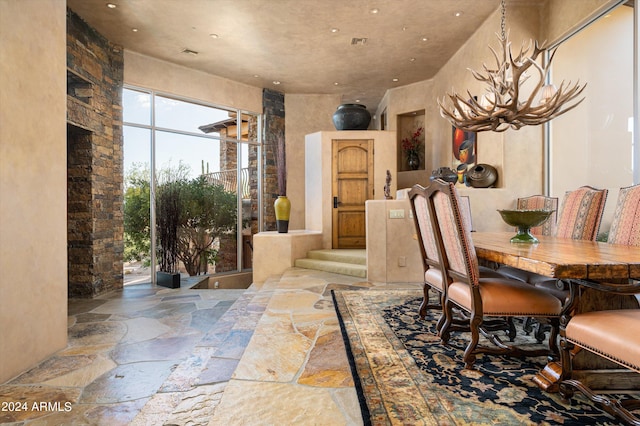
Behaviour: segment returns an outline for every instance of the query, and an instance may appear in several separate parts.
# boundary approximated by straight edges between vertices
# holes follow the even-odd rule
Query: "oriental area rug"
[[[365,425],[616,425],[620,423],[601,411],[576,392],[571,405],[562,401],[559,395],[542,392],[531,379],[546,363],[545,357],[523,359],[490,355],[478,355],[474,370],[466,370],[461,357],[470,333],[452,333],[451,346],[443,346],[435,333],[435,323],[440,311],[429,313],[424,321],[419,319],[418,310],[422,299],[420,290],[360,290],[356,291],[333,291],[333,297],[359,398]],[[526,335],[519,326],[516,343],[535,344],[533,338]]]

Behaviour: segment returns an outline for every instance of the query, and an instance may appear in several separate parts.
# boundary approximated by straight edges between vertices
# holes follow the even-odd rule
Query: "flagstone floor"
[[[0,386],[0,424],[19,425],[325,425],[360,425],[362,419],[336,315],[329,290],[347,288],[415,288],[416,284],[374,284],[352,277],[291,267],[280,277],[274,277],[261,284],[254,284],[247,290],[204,290],[188,288],[168,289],[147,284],[130,286],[96,299],[69,301],[69,339],[67,347],[31,370]]]

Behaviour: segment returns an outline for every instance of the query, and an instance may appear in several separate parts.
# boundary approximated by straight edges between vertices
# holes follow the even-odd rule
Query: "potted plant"
[[[158,285],[171,288],[180,288],[180,275],[178,271],[178,230],[180,223],[181,197],[180,198],[181,186],[181,182],[177,180],[168,180],[157,187],[156,203],[158,250],[158,256],[159,270],[156,276]]]
[[[401,142],[402,148],[406,155],[407,162],[411,170],[415,170],[419,169],[420,165],[420,149],[422,145],[421,138],[423,131],[423,127],[419,127],[408,137],[404,138]]]

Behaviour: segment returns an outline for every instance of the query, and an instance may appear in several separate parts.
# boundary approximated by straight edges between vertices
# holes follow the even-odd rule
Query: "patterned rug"
[[[451,343],[459,348],[441,346],[434,330],[436,318],[428,316],[424,322],[419,319],[418,310],[422,298],[419,290],[366,290],[362,291],[334,291],[333,296],[359,397],[365,424],[380,425],[394,424],[413,425],[615,425],[619,423],[593,406],[590,402],[576,394],[571,405],[562,402],[558,394],[543,393],[531,379],[545,365],[546,357],[522,359],[484,355],[478,355],[474,370],[464,370],[461,351],[468,341],[469,333],[452,333]],[[516,342],[535,344],[519,327]]]

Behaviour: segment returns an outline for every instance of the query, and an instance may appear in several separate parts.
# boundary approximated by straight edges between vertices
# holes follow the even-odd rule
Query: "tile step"
[[[322,271],[357,277],[366,278],[367,272],[366,265],[333,261],[329,260],[322,260],[318,259],[305,258],[295,260],[295,266],[307,269],[320,270]]]
[[[362,265],[366,265],[366,250],[362,249],[321,249],[319,250],[312,250],[307,253],[307,258],[311,259],[322,260],[344,263]]]

